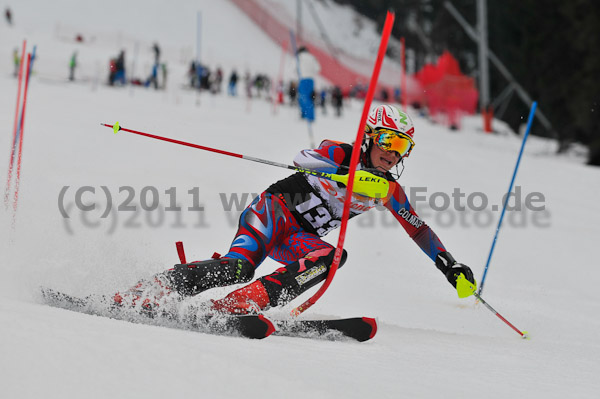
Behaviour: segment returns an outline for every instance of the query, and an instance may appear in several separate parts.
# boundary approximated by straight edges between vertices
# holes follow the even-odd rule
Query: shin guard
[[[267,291],[270,301],[271,306],[280,306],[286,304],[310,288],[325,280],[327,276],[335,254],[335,248],[328,249],[315,250],[299,260],[279,269],[270,275],[259,278]],[[339,268],[345,263],[347,257],[347,253],[344,249]]]

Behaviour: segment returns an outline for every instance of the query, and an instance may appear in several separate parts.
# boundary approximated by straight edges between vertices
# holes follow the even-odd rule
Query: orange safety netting
[[[438,58],[437,65],[427,64],[416,74],[416,78],[420,83],[424,92],[425,99],[429,112],[433,119],[446,124],[457,128],[460,127],[460,119],[463,114],[474,114],[476,110],[478,98],[478,91],[475,87],[474,79],[462,74],[457,61],[447,50]]]

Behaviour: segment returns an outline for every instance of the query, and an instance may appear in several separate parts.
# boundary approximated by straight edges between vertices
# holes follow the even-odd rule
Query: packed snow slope
[[[203,55],[210,66],[222,65],[227,75],[232,68],[276,74],[281,51],[227,1],[191,1],[176,5],[163,1],[93,2],[21,0],[12,6],[16,26],[0,25],[0,47],[6,61],[0,64],[0,165],[8,167],[17,87],[8,56],[26,37],[30,47],[37,44],[37,58],[29,89],[18,210],[13,224],[12,206],[0,212],[0,385],[5,398],[64,398],[265,397],[314,398],[483,397],[596,398],[599,389],[600,273],[595,255],[600,237],[600,169],[585,166],[579,159],[555,157],[554,143],[530,137],[517,179],[522,199],[535,192],[538,210],[509,211],[498,240],[482,297],[519,328],[530,332],[532,340],[524,340],[473,298],[460,299],[438,270],[385,211],[374,211],[350,222],[346,244],[350,258],[321,300],[302,317],[378,316],[380,328],[374,340],[363,344],[277,337],[256,341],[130,323],[51,308],[39,302],[38,286],[49,286],[75,295],[110,294],[177,263],[174,241],[184,241],[189,259],[203,259],[228,250],[242,206],[273,182],[290,174],[285,170],[111,130],[99,124],[118,121],[125,127],[289,164],[298,151],[308,147],[307,127],[288,104],[275,109],[266,100],[186,91],[185,71],[194,52],[196,11],[202,10]],[[416,124],[416,144],[400,180],[409,192],[428,198],[415,205],[457,260],[471,266],[480,280],[500,213],[497,207],[508,185],[522,139],[497,122],[495,135],[483,135],[479,118],[465,120],[463,131],[450,131],[409,110]],[[105,86],[108,60],[124,47],[130,63],[138,43],[137,74],[148,73],[154,40],[160,43],[170,71],[166,91]],[[347,102],[341,118],[319,111],[313,128],[317,139],[351,140],[355,137],[362,108],[361,102]],[[434,211],[457,190],[466,195],[458,203],[467,210]],[[76,82],[67,82],[68,58],[77,49],[81,63]],[[257,271],[258,276],[272,272],[278,265],[269,259]],[[207,291],[197,301],[226,294],[231,288]],[[95,210],[80,211],[75,200],[80,189],[82,205],[96,204]],[[288,314],[290,307],[268,311],[273,317]],[[103,218],[109,192],[113,209]],[[80,32],[87,41],[77,45],[72,38]],[[136,211],[116,210],[119,205],[135,206]],[[476,212],[484,195],[489,206]],[[153,194],[161,204],[154,210]],[[164,210],[179,204],[181,211]],[[336,244],[336,233],[326,239]]]

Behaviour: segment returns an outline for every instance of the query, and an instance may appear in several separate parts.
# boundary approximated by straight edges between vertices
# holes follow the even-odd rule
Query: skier
[[[114,295],[114,302],[119,305],[136,307],[143,311],[153,311],[172,299],[177,300],[194,295],[211,288],[249,282],[253,279],[255,271],[267,256],[282,264],[274,273],[264,276],[216,301],[211,301],[210,310],[227,314],[254,314],[270,307],[282,306],[325,279],[333,260],[335,248],[320,238],[339,226],[347,191],[343,185],[308,174],[297,173],[273,184],[258,196],[241,214],[238,229],[228,253],[222,257],[216,253],[212,259],[177,265],[173,268],[142,281],[127,291]],[[409,116],[393,106],[381,104],[371,112],[367,120],[358,168],[386,178],[390,183],[390,195],[379,199],[353,194],[350,217],[358,216],[381,203],[391,212],[415,242],[435,264],[453,286],[461,273],[474,284],[473,272],[468,266],[456,262],[432,230],[419,218],[410,204],[403,189],[396,181],[390,170],[402,164],[414,148],[414,126]],[[347,173],[353,146],[325,139],[317,149],[300,151],[293,162],[298,166],[329,173]],[[340,266],[344,264],[348,253],[344,250]]]

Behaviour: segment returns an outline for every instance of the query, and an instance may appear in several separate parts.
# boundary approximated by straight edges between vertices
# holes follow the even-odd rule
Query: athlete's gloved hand
[[[341,175],[347,175],[349,174],[349,170],[348,167],[344,166],[340,166],[337,171],[336,174]],[[336,181],[335,184],[337,184],[339,188],[344,188],[347,186],[344,183]]]
[[[386,173],[378,169],[372,168],[363,168],[365,169],[360,169],[360,170],[371,173],[372,174],[378,177],[387,178]],[[342,175],[346,175],[349,174],[349,170],[348,166],[341,165],[338,169],[337,168],[336,174]]]
[[[388,178],[386,176],[386,172],[384,172],[378,169],[374,168],[366,168],[362,170],[364,170],[376,176],[384,178]]]
[[[436,266],[446,277],[449,282],[456,288],[457,280],[458,276],[462,273],[469,282],[475,284],[474,276],[471,269],[467,266],[456,261],[449,252],[441,252],[436,258]]]

